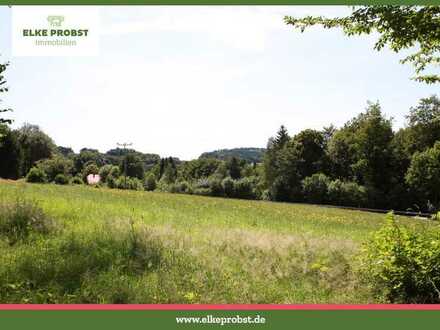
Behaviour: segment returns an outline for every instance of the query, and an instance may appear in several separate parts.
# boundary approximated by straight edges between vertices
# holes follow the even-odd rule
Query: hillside
[[[37,212],[36,221],[49,221],[48,229],[37,234],[32,233],[11,245],[6,232],[0,232],[0,302],[65,303],[365,303],[373,301],[368,290],[359,283],[354,271],[355,257],[363,241],[384,222],[382,215],[307,205],[237,200],[165,193],[113,190],[83,186],[68,186],[28,184],[22,182],[0,181],[0,204],[3,210],[10,208],[19,198],[21,213]],[[41,211],[35,211],[30,201],[37,201]]]
[[[262,161],[265,150],[264,148],[236,148],[232,149],[224,149],[208,152],[203,153],[199,158],[214,158],[222,160],[226,160],[233,157],[239,158],[248,161],[246,162],[258,163]]]

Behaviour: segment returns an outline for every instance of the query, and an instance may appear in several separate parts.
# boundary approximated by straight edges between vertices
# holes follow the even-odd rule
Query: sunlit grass
[[[308,205],[237,200],[162,193],[114,190],[81,186],[64,186],[27,184],[23,182],[0,181],[0,203],[12,203],[19,198],[31,200],[38,204],[51,219],[55,219],[61,231],[43,236],[37,235],[27,242],[10,246],[0,237],[1,246],[4,252],[0,260],[1,302],[172,303],[352,303],[372,302],[368,290],[358,282],[355,272],[355,257],[363,241],[384,222],[384,215]],[[401,217],[401,221],[417,226],[417,221]]]

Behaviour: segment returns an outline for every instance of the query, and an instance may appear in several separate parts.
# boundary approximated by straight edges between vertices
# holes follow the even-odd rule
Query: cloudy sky
[[[393,117],[396,128],[403,125],[405,115],[418,99],[437,92],[438,88],[411,81],[412,67],[398,63],[402,55],[385,50],[379,53],[372,49],[375,37],[346,38],[341,31],[315,28],[303,34],[293,31],[283,23],[283,15],[302,16],[306,14],[334,16],[350,13],[348,7],[214,6],[172,6],[116,7],[99,7],[101,21],[100,54],[94,57],[11,57],[11,9],[0,6],[0,60],[12,62],[7,76],[11,91],[3,101],[14,109],[15,128],[26,122],[39,125],[60,145],[72,147],[76,151],[85,146],[105,151],[116,146],[117,142],[128,141],[139,151],[189,159],[197,157],[203,152],[222,148],[245,147],[263,147],[282,123],[293,134],[305,128],[319,129],[331,123],[339,126],[364,109],[368,100],[379,100],[385,113]]]

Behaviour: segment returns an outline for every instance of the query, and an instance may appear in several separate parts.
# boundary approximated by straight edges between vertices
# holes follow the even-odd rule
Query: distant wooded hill
[[[222,160],[226,160],[235,157],[251,162],[259,163],[262,162],[263,156],[266,149],[262,148],[236,148],[232,149],[223,149],[210,152],[206,152],[202,154],[199,158],[214,158]]]

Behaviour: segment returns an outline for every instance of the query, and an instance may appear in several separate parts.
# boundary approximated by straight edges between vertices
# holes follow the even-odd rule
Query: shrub
[[[154,174],[151,173],[147,175],[144,181],[144,189],[147,191],[153,191],[155,190],[157,186],[156,182],[156,178],[155,178]]]
[[[84,168],[82,172],[82,176],[83,182],[87,182],[87,176],[91,174],[98,174],[99,170],[98,166],[94,163],[88,163]]]
[[[81,177],[77,176],[76,176],[72,178],[70,182],[72,184],[84,184],[84,183]]]
[[[304,198],[307,202],[316,203],[324,203],[328,202],[328,187],[330,183],[330,179],[324,174],[320,173],[316,173],[309,177],[306,177],[302,182],[302,186]]]
[[[137,190],[143,190],[143,185],[141,181],[137,178],[129,177],[124,177],[120,176],[116,181],[116,186],[118,189]]]
[[[219,178],[215,177],[211,177],[209,181],[209,186],[212,196],[222,196],[224,195],[224,191],[222,185],[222,180]]]
[[[169,184],[167,187],[168,190],[166,191],[173,193],[192,193],[191,187],[189,183],[185,181],[181,181],[173,184]]]
[[[61,185],[65,185],[69,183],[69,179],[63,174],[60,174],[56,175],[56,176],[54,180],[55,183]]]
[[[106,182],[107,178],[110,174],[111,171],[114,166],[109,164],[105,165],[100,168],[98,173],[100,177],[103,182]],[[116,165],[115,167],[117,168]]]
[[[253,182],[248,178],[241,178],[243,179],[235,180],[234,185],[234,196],[235,198],[248,199],[255,199],[254,186]]]
[[[356,183],[352,182],[344,182],[338,179],[335,180],[328,183],[328,202],[334,205],[361,207],[366,205],[368,199],[367,195],[367,191],[365,187],[361,186]]]
[[[56,176],[60,174],[67,176],[71,175],[73,168],[73,161],[64,157],[60,156],[55,156],[55,157],[38,161],[37,163],[37,167],[44,171],[46,175],[49,182],[55,181]]]
[[[112,189],[118,188],[117,185],[117,180],[118,180],[117,178],[112,176],[113,175],[109,175],[107,178],[106,182],[108,187]]]
[[[230,177],[226,177],[222,182],[222,186],[224,193],[227,197],[233,197],[234,193],[234,180]]]
[[[34,168],[31,168],[26,177],[26,181],[32,183],[46,183],[47,181],[47,176],[45,172],[40,168],[36,167],[32,167]]]
[[[5,235],[8,239],[10,244],[12,245],[21,240],[25,239],[33,232],[43,234],[47,234],[53,226],[53,223],[51,219],[47,217],[41,208],[33,202],[25,200],[17,200],[15,204],[0,205],[0,234]]]
[[[195,182],[193,189],[193,193],[197,195],[207,196],[211,196],[212,194],[210,183],[209,179],[205,178],[201,178]]]
[[[440,303],[440,232],[438,227],[426,228],[422,231],[414,231],[397,224],[392,213],[387,215],[387,222],[364,247],[361,257],[361,273],[363,277],[371,286],[377,296],[388,302],[399,303]]]

